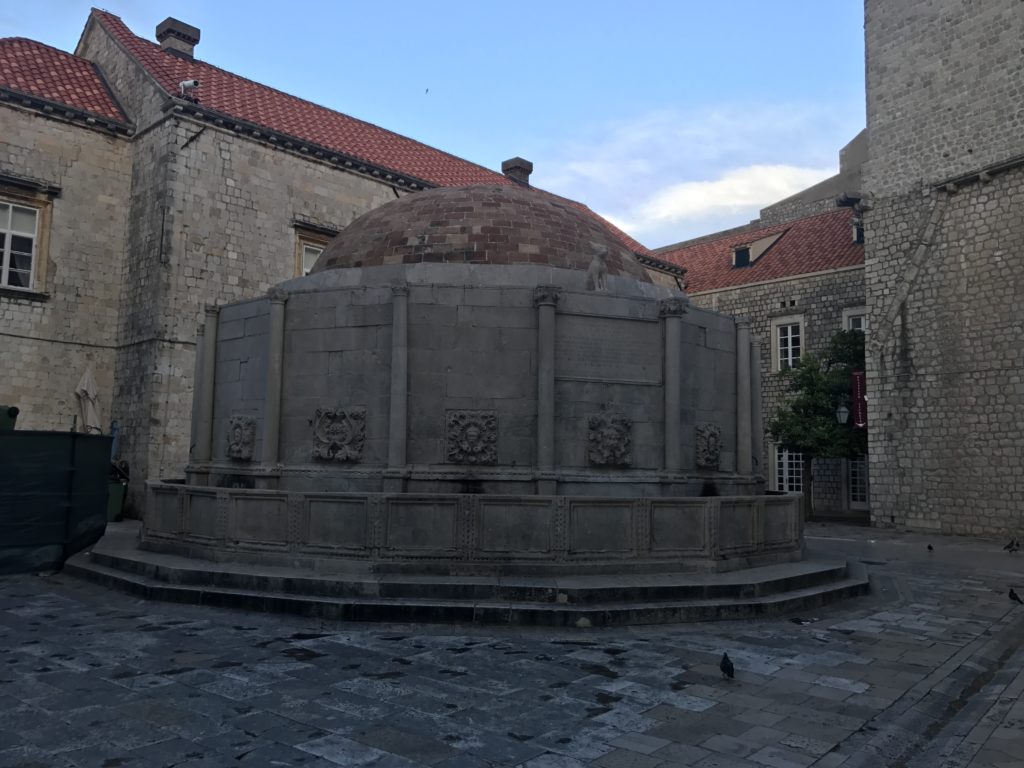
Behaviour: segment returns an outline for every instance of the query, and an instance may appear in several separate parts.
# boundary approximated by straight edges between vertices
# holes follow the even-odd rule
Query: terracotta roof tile
[[[93,14],[102,24],[140,63],[166,92],[177,95],[180,81],[196,78],[201,83],[195,94],[202,107],[325,147],[379,166],[389,168],[439,186],[459,186],[473,184],[509,184],[514,183],[503,175],[382,128],[244,78],[199,60],[189,59],[164,51],[161,47],[132,33],[119,17],[107,12],[93,9]]]
[[[686,268],[687,292],[695,293],[864,264],[864,246],[853,241],[852,220],[854,213],[849,207],[831,211],[773,226],[739,232],[729,232],[720,237],[706,239],[691,245],[657,251],[657,257]],[[732,267],[733,248],[779,233],[783,234],[764,254],[748,267]]]
[[[126,117],[109,91],[102,77],[91,62],[35,41],[22,38],[0,38],[0,87],[50,101],[121,123],[127,122]]]
[[[129,51],[168,94],[177,94],[179,82],[194,78],[201,82],[196,94],[201,106],[335,151],[425,181],[432,185],[449,187],[488,184],[516,184],[506,176],[396,133],[244,78],[199,60],[189,59],[164,51],[159,45],[133,34],[120,18],[108,12],[93,9],[93,14],[115,39]],[[645,247],[582,204],[574,201],[566,201],[601,222],[616,238],[633,251],[648,254]]]

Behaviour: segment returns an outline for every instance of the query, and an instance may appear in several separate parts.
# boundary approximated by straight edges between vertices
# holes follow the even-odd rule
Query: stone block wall
[[[1024,66],[1019,44],[1024,32],[1024,17],[1018,0],[865,0],[865,36],[868,132],[870,139],[869,156],[864,170],[866,189],[878,197],[901,193],[929,182],[966,173],[1024,152],[1024,113],[1021,109]]]
[[[235,303],[220,310],[217,319],[217,352],[215,358],[215,376],[220,386],[215,390],[212,455],[215,460],[228,461],[239,458],[230,456],[229,445],[232,417],[245,416],[253,419],[252,457],[262,456],[263,417],[266,393],[269,322],[269,301],[264,298]]]
[[[273,299],[247,300],[224,306],[217,312],[211,463],[197,457],[191,472],[223,487],[278,487],[303,491],[379,491],[387,472],[400,471],[410,493],[533,493],[539,463],[538,442],[539,313],[534,282],[555,279],[572,286],[583,283],[583,272],[522,265],[507,267],[433,264],[332,270],[285,282],[272,293],[282,297],[283,332],[278,343],[270,333]],[[636,495],[639,482],[646,495],[697,494],[704,479],[719,483],[724,490],[758,485],[747,476],[737,479],[737,332],[733,318],[693,307],[681,317],[678,357],[685,361],[675,382],[680,402],[679,462],[666,480],[665,416],[666,356],[662,288],[617,277],[615,281],[632,284],[632,295],[611,295],[561,287],[548,344],[553,353],[552,458],[560,493]],[[396,311],[407,319],[408,341],[401,352],[407,414],[392,463],[393,321]],[[280,343],[282,368],[278,455],[266,465],[262,442],[273,409],[266,400],[270,346]],[[704,464],[698,462],[697,431],[710,423],[719,430]],[[249,430],[247,455],[232,455],[228,445],[235,432]],[[392,285],[401,285],[399,305]]]
[[[761,344],[762,421],[766,427],[775,412],[786,401],[786,387],[781,375],[772,369],[772,321],[777,318],[797,315],[802,318],[803,352],[821,353],[834,333],[843,329],[843,310],[865,306],[864,270],[861,266],[824,273],[798,276],[793,278],[689,295],[694,305],[734,316],[748,316],[751,320],[751,333]],[[840,461],[822,460],[814,464],[814,500],[816,513],[841,513],[847,511],[844,499],[845,490]],[[755,470],[770,480],[774,469],[770,464],[772,457],[770,441],[766,433],[761,452],[755,454]]]
[[[124,110],[135,125],[137,133],[144,131],[163,118],[167,97],[147,72],[113,39],[91,14],[74,53],[95,63]]]
[[[119,302],[130,177],[127,160],[129,145],[124,137],[33,113],[5,104],[0,107],[0,173],[31,179],[61,189],[50,201],[50,227],[37,239],[40,259],[31,293],[0,289],[0,358],[3,362],[3,374],[0,378],[0,403],[20,406],[19,429],[70,429],[79,408],[73,392],[86,368],[92,366],[99,389],[99,414],[105,425],[110,421]]]
[[[1015,1],[920,0],[904,2],[866,1],[868,124],[871,140],[864,187],[873,196],[865,215],[867,297],[870,315],[868,376],[873,523],[949,533],[1019,535],[1024,504],[1024,485],[1018,471],[1024,449],[1024,427],[1019,417],[1024,401],[1021,298],[1024,290],[1015,262],[1021,240],[1024,173],[1018,161],[1024,154],[1024,60],[1020,55],[1024,16]],[[947,181],[966,176],[953,187]],[[988,167],[992,176],[977,174]]]
[[[873,257],[868,264],[872,332],[868,360],[871,430],[872,507],[878,524],[962,534],[1017,534],[1024,505],[1024,482],[1018,470],[1024,458],[1024,430],[1020,417],[1024,404],[1024,282],[1017,267],[1017,245],[1024,240],[1024,166],[996,175],[989,183],[971,182],[951,194],[937,190],[926,196],[918,192],[877,202],[866,218]],[[935,222],[928,237],[928,221]]]

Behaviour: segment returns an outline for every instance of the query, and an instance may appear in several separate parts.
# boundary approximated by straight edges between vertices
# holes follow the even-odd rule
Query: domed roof
[[[604,253],[608,274],[626,276],[648,283],[651,279],[629,250],[595,217],[584,214],[549,193],[516,186],[473,186],[433,189],[405,196],[379,207],[358,218],[330,242],[311,271],[425,262],[471,264],[531,264],[587,271],[596,253]]]

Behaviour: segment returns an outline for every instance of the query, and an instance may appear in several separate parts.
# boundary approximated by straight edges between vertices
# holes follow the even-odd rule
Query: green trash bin
[[[127,485],[119,481],[110,481],[108,487],[107,522],[121,521],[123,514],[123,508],[127,489]]]
[[[15,406],[10,406],[0,405],[0,431],[11,431],[15,429],[15,424],[20,410]]]

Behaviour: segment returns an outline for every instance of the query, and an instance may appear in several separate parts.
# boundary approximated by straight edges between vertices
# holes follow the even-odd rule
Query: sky
[[[758,216],[758,210],[837,172],[839,150],[864,127],[863,0],[454,0],[217,1],[189,0],[105,0],[102,7],[120,16],[136,34],[153,40],[156,25],[169,15],[202,29],[196,57],[235,73],[379,125],[498,171],[503,160],[519,155],[535,163],[530,183],[585,203],[652,248],[741,225]],[[0,3],[0,37],[19,35],[73,52],[92,5],[88,0],[35,0],[31,3]]]

